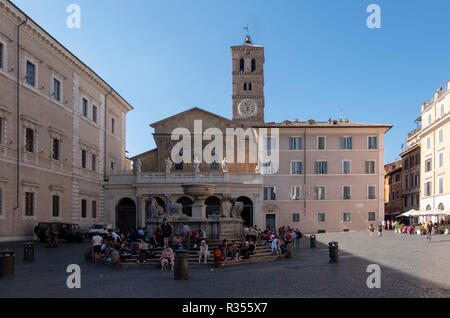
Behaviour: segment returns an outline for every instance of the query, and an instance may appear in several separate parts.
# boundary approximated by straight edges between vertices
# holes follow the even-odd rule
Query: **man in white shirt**
[[[103,238],[100,236],[98,232],[96,232],[94,236],[92,238],[92,242],[93,252],[94,262],[96,265],[99,261],[101,257],[101,250],[103,242]]]
[[[119,239],[120,242],[120,236],[115,232],[111,229],[109,229],[109,236],[110,234],[116,243]]]
[[[278,237],[275,237],[272,241],[271,248],[273,253],[277,254],[279,256],[281,251],[280,250],[279,245],[279,241]]]

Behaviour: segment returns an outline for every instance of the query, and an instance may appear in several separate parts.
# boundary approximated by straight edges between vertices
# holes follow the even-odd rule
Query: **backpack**
[[[218,248],[217,248],[214,253],[214,259],[215,261],[219,261],[222,260],[222,251]]]

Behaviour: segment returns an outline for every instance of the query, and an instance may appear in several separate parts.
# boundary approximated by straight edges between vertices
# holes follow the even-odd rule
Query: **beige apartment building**
[[[421,162],[421,152],[420,139],[418,135],[420,129],[420,125],[417,128],[408,134],[407,145],[400,155],[402,159],[402,199],[402,208],[398,211],[406,212],[412,209],[419,210],[420,206]],[[419,118],[418,122],[420,122]]]
[[[133,108],[100,77],[18,8],[8,1],[0,0],[0,241],[27,239],[33,237],[33,229],[40,221],[54,221],[77,223],[83,227],[105,219],[104,203],[107,199],[103,187],[105,179],[111,174],[121,172],[125,167],[125,134],[126,114]]]
[[[402,204],[402,161],[398,160],[387,164],[384,167],[384,202],[385,218],[390,220],[394,220],[403,211]]]
[[[268,123],[260,127],[279,127],[279,149],[280,165],[277,173],[264,175],[264,204],[262,213],[258,215],[258,224],[283,225],[299,228],[307,233],[344,231],[366,229],[372,223],[377,223],[384,219],[384,135],[392,126],[372,124],[353,123],[341,119],[322,122],[311,120],[305,122],[287,121],[280,123]]]
[[[421,159],[421,193],[420,208],[423,210],[440,209],[441,210],[450,211],[450,93],[450,80],[445,86],[437,90],[432,99],[423,104],[421,108],[421,129],[416,135],[420,139]]]

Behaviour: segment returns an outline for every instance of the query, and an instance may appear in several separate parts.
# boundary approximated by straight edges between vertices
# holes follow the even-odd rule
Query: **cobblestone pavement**
[[[6,247],[17,252],[15,278],[0,279],[0,297],[433,297],[450,297],[450,236],[434,236],[431,244],[426,243],[424,237],[396,234],[392,232],[386,233],[381,238],[371,237],[365,232],[347,232],[349,233],[321,234],[317,235],[318,244],[316,249],[309,249],[309,239],[303,240],[301,249],[296,250],[295,259],[275,261],[215,269],[203,267],[190,267],[190,281],[175,281],[172,274],[155,268],[114,270],[105,265],[95,265],[84,260],[83,253],[88,244],[60,244],[60,248],[46,249],[37,242],[36,262],[23,264],[22,243],[0,243],[0,250]],[[81,289],[66,288],[66,267],[70,264],[79,264],[81,268]],[[381,266],[381,289],[369,289],[366,285],[367,278],[370,274],[365,271],[369,264],[377,264]],[[339,242],[340,256],[340,264],[329,264],[327,243],[334,240]]]

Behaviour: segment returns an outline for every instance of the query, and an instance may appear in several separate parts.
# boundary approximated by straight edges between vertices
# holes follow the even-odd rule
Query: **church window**
[[[255,59],[252,59],[251,64],[251,71],[254,72],[256,71],[256,63]]]
[[[240,72],[244,72],[244,59],[240,59]]]

